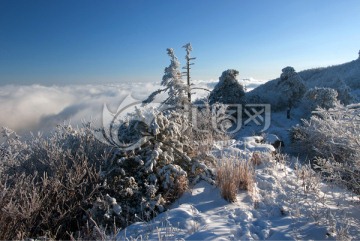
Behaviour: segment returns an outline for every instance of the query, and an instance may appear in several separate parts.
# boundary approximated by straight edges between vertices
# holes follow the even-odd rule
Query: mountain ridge
[[[337,91],[341,91],[342,88],[350,88],[350,92],[355,97],[354,101],[360,99],[360,56],[358,59],[348,62],[342,64],[304,70],[297,72],[303,80],[305,84],[308,89],[316,87],[324,87],[336,89]],[[278,88],[278,84],[280,80],[280,74],[278,78],[270,80],[265,83],[258,86],[252,90],[247,93],[247,103],[267,103],[274,104],[275,108],[278,108],[277,103],[272,103],[277,99],[281,99],[281,94]]]

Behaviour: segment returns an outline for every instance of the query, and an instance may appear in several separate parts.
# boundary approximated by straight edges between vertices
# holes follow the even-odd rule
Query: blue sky
[[[280,76],[282,68],[289,65],[299,71],[307,68],[325,66],[347,62],[357,58],[360,47],[360,0],[336,0],[244,0],[183,0],[179,1],[165,0],[31,0],[0,0],[0,84],[63,84],[108,83],[144,81],[151,82],[160,81],[165,67],[170,63],[165,48],[172,47],[179,59],[183,64],[185,51],[180,47],[191,41],[193,48],[193,56],[197,57],[192,73],[193,79],[217,79],[223,70],[234,68],[240,71],[240,78],[250,77],[267,80]]]

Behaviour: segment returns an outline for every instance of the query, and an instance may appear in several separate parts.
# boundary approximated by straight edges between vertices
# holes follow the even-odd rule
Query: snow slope
[[[306,169],[296,165],[297,169],[290,169],[283,159],[276,160],[273,155],[266,153],[263,158],[264,162],[256,168],[256,187],[254,193],[239,191],[237,195],[237,202],[229,203],[222,198],[217,187],[211,185],[204,181],[199,182],[171,206],[168,211],[162,213],[149,222],[138,222],[121,231],[117,236],[117,240],[299,240],[297,239],[308,240],[360,239],[360,221],[359,198],[340,188],[321,183],[314,173],[306,176]],[[225,155],[247,152],[250,156],[252,152],[261,150],[266,144],[258,143],[259,137],[247,137],[231,143],[220,152],[215,153]],[[251,142],[252,148],[244,148],[244,141]],[[293,158],[290,162],[295,162]]]
[[[357,59],[350,62],[338,65],[331,66],[324,68],[317,68],[301,71],[300,70],[299,74],[303,79],[306,83],[309,88],[317,86],[321,86],[330,87],[332,83],[328,83],[334,80],[339,78],[344,80],[344,81],[350,88],[355,89],[360,89],[360,58]]]
[[[360,97],[359,93],[360,85],[360,57],[359,59],[346,63],[338,65],[326,67],[327,68],[316,68],[297,72],[304,81],[307,88],[322,87],[327,87],[336,89],[341,86],[342,81],[351,88],[353,94],[358,100]],[[278,79],[271,80],[259,86],[248,93],[248,98],[250,102],[255,101],[259,101],[263,103],[273,103],[273,100],[281,99],[281,93],[279,93],[279,89],[278,84],[281,78],[276,78]]]

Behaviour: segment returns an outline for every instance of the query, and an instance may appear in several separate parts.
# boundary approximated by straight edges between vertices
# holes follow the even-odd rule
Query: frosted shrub
[[[18,164],[23,160],[26,159],[26,155],[31,152],[30,151],[29,146],[25,143],[20,140],[20,138],[15,132],[8,128],[3,127],[2,130],[2,137],[4,140],[2,144],[1,142],[0,149],[0,156],[1,160],[0,165],[0,176],[2,176],[3,172],[9,168],[13,165]]]
[[[339,100],[341,104],[346,105],[353,103],[354,99],[354,98],[351,93],[351,88],[347,85],[343,79],[338,78],[335,82],[335,88],[338,93],[338,100]]]
[[[314,111],[318,107],[326,109],[333,108],[338,103],[337,98],[338,94],[336,90],[329,88],[322,88],[324,87],[319,88],[315,87],[316,88],[309,89],[305,94],[303,98],[303,105],[307,108],[308,112]]]
[[[312,166],[308,164],[302,165],[298,164],[300,163],[295,163],[295,173],[298,182],[299,180],[303,189],[303,193],[316,192],[320,187],[321,180],[321,176],[310,167]]]
[[[320,157],[329,161],[326,163],[322,160],[322,165],[328,171],[339,172],[343,180],[348,180],[348,184],[357,192],[360,191],[359,186],[360,146],[359,138],[360,134],[360,107],[355,105],[346,107],[340,105],[328,110],[322,109],[318,109],[310,119],[311,120],[303,120],[303,125],[292,128],[292,136],[300,151],[309,152],[314,157]],[[328,168],[330,163],[332,168]],[[350,182],[349,180],[354,180]]]
[[[337,99],[341,104],[346,105],[353,103],[355,97],[351,94],[352,90],[348,85],[352,82],[348,80],[346,82],[343,77],[340,77],[333,74],[334,75],[330,75],[323,79],[321,83],[318,83],[322,86],[320,87],[331,88],[337,91]],[[352,86],[353,89],[356,89],[356,86]]]
[[[197,149],[198,153],[209,153],[214,143],[214,142],[228,140],[229,136],[226,131],[226,121],[231,121],[231,120],[227,114],[228,106],[223,104],[218,103],[211,105],[207,102],[204,102],[204,104],[199,106],[195,106],[192,108],[196,108],[192,116],[192,126],[193,124],[192,133],[192,138],[198,148]],[[236,122],[236,118],[233,118],[232,121]]]
[[[1,159],[2,171],[0,179],[0,228],[0,239],[22,239],[43,236],[56,239],[69,239],[72,232],[76,232],[88,222],[86,211],[92,205],[93,201],[100,192],[101,180],[99,174],[100,166],[107,148],[95,140],[88,128],[74,129],[70,126],[59,126],[58,130],[48,139],[41,136],[34,136],[29,142],[23,142],[13,133],[9,135],[9,130],[4,131],[8,138],[1,145]],[[89,228],[94,227],[90,224]]]

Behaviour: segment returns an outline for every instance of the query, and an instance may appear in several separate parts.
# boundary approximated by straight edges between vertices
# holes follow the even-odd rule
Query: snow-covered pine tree
[[[167,53],[169,56],[171,61],[169,66],[165,68],[164,73],[161,84],[165,88],[159,89],[153,92],[147,99],[143,101],[143,104],[147,104],[152,102],[154,100],[155,96],[163,92],[168,92],[168,97],[161,103],[163,104],[170,105],[176,107],[181,107],[185,105],[188,101],[186,96],[187,90],[187,86],[183,82],[181,78],[181,73],[179,69],[180,67],[180,63],[174,53],[174,50],[171,48],[167,48]]]
[[[302,78],[298,74],[293,67],[288,66],[282,69],[282,73],[280,77],[280,81],[278,83],[279,90],[282,94],[282,98],[287,105],[287,118],[290,119],[290,112],[292,108],[303,96],[306,91],[306,87],[304,82]]]
[[[225,71],[224,71],[219,79],[219,83],[218,83],[210,94],[209,99],[209,103],[212,104],[216,103],[231,104],[239,104],[243,103],[243,98],[245,95],[245,91],[244,86],[239,83],[236,77],[237,77],[239,73],[237,70],[233,69],[229,69]]]

